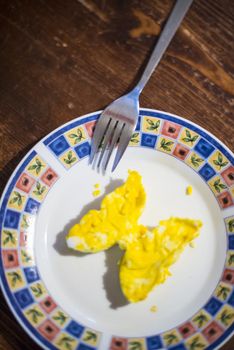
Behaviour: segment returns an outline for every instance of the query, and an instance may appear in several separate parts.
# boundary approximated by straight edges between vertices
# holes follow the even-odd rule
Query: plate
[[[216,349],[231,336],[234,326],[234,168],[233,153],[216,138],[200,127],[178,116],[155,110],[141,109],[137,125],[125,154],[116,171],[103,176],[95,172],[87,163],[94,124],[101,112],[97,112],[75,119],[52,132],[37,144],[23,159],[11,177],[2,196],[0,217],[1,243],[0,273],[2,290],[13,313],[26,332],[44,349],[113,350],[147,350],[168,349],[177,350]],[[163,284],[154,289],[145,301],[129,305],[122,295],[119,284],[117,263],[122,253],[117,247],[95,254],[80,254],[67,248],[65,242],[65,236],[71,226],[75,223],[91,208],[98,208],[103,196],[120,185],[127,176],[128,168],[140,171],[147,194],[147,205],[140,222],[154,227],[159,220],[174,216],[187,217],[203,220],[203,227],[194,247],[187,247],[177,263],[171,268],[172,276]],[[94,198],[92,193],[96,183],[100,183],[101,195]],[[186,195],[186,188],[189,184],[194,188],[191,196]]]

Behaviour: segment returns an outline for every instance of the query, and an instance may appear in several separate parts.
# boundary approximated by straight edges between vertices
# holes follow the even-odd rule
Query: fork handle
[[[136,86],[133,91],[136,91],[139,95],[148,81],[159,62],[179,26],[187,12],[193,0],[177,0],[177,1],[167,21],[153,51],[140,80]]]

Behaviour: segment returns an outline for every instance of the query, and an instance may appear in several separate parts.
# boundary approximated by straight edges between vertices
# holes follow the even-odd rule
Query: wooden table
[[[68,1],[58,0],[0,0],[0,160],[1,178],[0,191],[2,191],[12,171],[28,150],[40,139],[55,128],[77,116],[100,109],[129,89],[137,79],[142,64],[148,56],[172,6],[173,1],[147,0],[142,1],[132,0],[72,0]],[[178,31],[158,68],[143,92],[141,98],[141,106],[163,110],[180,115],[201,125],[218,137],[232,149],[234,142],[234,118],[233,114],[234,98],[234,68],[233,61],[234,39],[233,33],[234,21],[234,2],[230,0],[195,0],[186,18]],[[0,349],[39,349],[15,321],[1,294],[0,299]],[[234,337],[221,349],[230,350],[234,348]]]

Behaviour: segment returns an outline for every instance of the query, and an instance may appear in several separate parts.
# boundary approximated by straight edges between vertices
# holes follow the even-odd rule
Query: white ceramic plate
[[[54,131],[35,146],[21,162],[10,179],[2,196],[0,220],[1,230],[1,254],[0,267],[1,285],[5,296],[16,318],[33,339],[45,349],[111,350],[204,349],[216,349],[232,334],[234,315],[234,208],[233,204],[234,190],[234,178],[233,155],[220,141],[200,127],[179,117],[160,111],[141,109],[138,123],[129,146],[116,171],[103,177],[88,166],[88,157],[93,126],[101,112],[96,112],[70,122]],[[71,226],[75,223],[91,208],[98,208],[104,195],[118,186],[126,179],[128,168],[140,171],[147,194],[147,205],[141,220],[145,224],[155,226],[159,220],[172,216],[187,217],[202,220],[203,226],[195,248],[188,247],[171,270],[172,274],[164,284],[154,289],[146,300],[135,304],[128,304],[120,291],[117,263],[122,253],[116,246],[102,253],[83,255],[68,249],[65,242],[65,236]],[[100,183],[101,195],[95,199],[92,194],[95,183]],[[193,193],[190,197],[185,195],[187,185],[192,185]],[[157,305],[157,312],[150,311],[153,305]]]

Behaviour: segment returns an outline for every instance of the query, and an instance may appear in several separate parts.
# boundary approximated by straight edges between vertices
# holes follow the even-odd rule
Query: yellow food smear
[[[94,186],[94,188],[98,189],[99,187],[100,189],[100,184],[98,183],[97,182]]]
[[[100,195],[101,191],[99,190],[94,190],[92,193],[94,197],[98,197],[96,196]]]
[[[157,308],[154,304],[150,309],[151,312],[156,312],[157,310]]]
[[[190,184],[186,189],[186,194],[188,195],[192,195],[193,191],[193,188]]]
[[[120,240],[121,240],[121,246],[124,247],[127,237],[136,232],[137,222],[145,206],[146,196],[141,180],[141,176],[135,171],[129,171],[129,175],[125,183],[109,194],[102,200],[100,210],[91,210],[81,219],[80,223],[74,225],[70,230],[66,238],[69,247],[83,252],[96,252],[110,248]]]
[[[151,290],[157,285],[163,283],[170,274],[169,268],[175,263],[186,246],[192,242],[199,234],[199,231],[202,225],[201,221],[174,217],[159,222],[159,225],[151,229],[137,223],[142,213],[145,206],[146,196],[141,177],[136,171],[129,171],[129,176],[124,184],[111,193],[105,196],[101,203],[100,210],[91,210],[82,218],[80,222],[71,228],[66,238],[69,247],[82,252],[89,252],[93,253],[105,250],[117,243],[125,252],[119,264],[120,273],[119,271],[121,290],[129,302],[137,302],[145,299]]]

